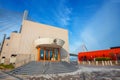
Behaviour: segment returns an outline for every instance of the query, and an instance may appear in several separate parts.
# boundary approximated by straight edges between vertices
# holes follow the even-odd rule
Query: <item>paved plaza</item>
[[[0,80],[19,80],[19,79],[13,76],[7,74],[1,71],[0,72]]]
[[[79,65],[78,67],[80,68],[76,71],[68,73],[52,74],[45,74],[29,75],[16,75],[14,76],[6,74],[7,73],[0,72],[0,80],[120,80],[120,73],[119,75],[120,71],[120,66],[103,66],[105,67],[101,66],[89,66]]]

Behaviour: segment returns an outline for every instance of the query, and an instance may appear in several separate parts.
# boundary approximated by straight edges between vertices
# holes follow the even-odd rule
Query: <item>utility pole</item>
[[[3,39],[3,40],[1,44],[0,51],[0,56],[3,48],[3,46],[5,41],[6,35],[5,33]]]

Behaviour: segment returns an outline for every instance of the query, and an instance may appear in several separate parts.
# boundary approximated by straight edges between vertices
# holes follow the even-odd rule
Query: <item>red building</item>
[[[94,58],[103,57],[108,57],[112,59],[113,60],[120,60],[120,47],[112,47],[112,48],[105,50],[89,51],[87,52],[82,52],[78,53],[78,60],[81,61],[88,61],[89,60],[90,61],[96,59]]]

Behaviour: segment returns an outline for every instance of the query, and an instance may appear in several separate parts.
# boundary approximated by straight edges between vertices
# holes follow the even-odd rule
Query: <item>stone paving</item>
[[[46,74],[30,75],[15,75],[20,78],[19,79],[14,77],[9,75],[2,72],[0,72],[0,80],[20,80],[20,79],[25,80],[120,80],[120,66],[89,66],[79,65],[79,69],[77,71],[68,73],[52,74]]]
[[[68,75],[62,76],[55,74],[54,76],[48,77],[47,78],[47,74],[45,78],[45,76],[33,76],[29,77],[27,76],[25,77],[24,75],[24,79],[27,80],[120,80],[120,73],[119,75],[120,72],[119,71],[115,71],[101,72],[97,71],[99,72],[95,71],[97,72],[83,72],[79,74],[72,75]]]
[[[75,66],[77,65],[72,64],[74,63],[60,62],[55,62],[57,63],[51,62],[37,62],[33,61],[29,63],[15,69],[11,71],[10,70],[10,74],[22,75],[23,74],[29,75],[40,74],[51,74],[55,73],[53,74],[63,73],[67,73],[75,71],[79,68]]]
[[[0,80],[20,80],[16,78],[5,73],[1,71],[0,72]]]
[[[119,66],[111,66],[113,67],[108,66],[102,67],[98,66],[100,67],[97,67],[93,66],[95,67],[91,66],[81,66],[78,68],[80,69],[74,72],[68,73],[53,74],[49,74],[35,75],[30,76],[28,75],[21,75],[23,76],[19,75],[18,76],[20,77],[25,79],[23,80],[120,80],[120,70]]]

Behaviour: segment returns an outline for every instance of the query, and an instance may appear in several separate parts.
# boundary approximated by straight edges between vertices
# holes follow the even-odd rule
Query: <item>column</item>
[[[53,58],[52,56],[53,60],[54,61],[55,61],[54,57],[55,57],[54,51],[54,47],[52,50]]]
[[[50,50],[48,50],[48,60],[50,60]]]
[[[37,59],[37,61],[40,61],[40,48],[38,48]]]
[[[46,49],[44,47],[44,62],[46,59]]]
[[[58,48],[58,61],[60,61],[60,48]]]

